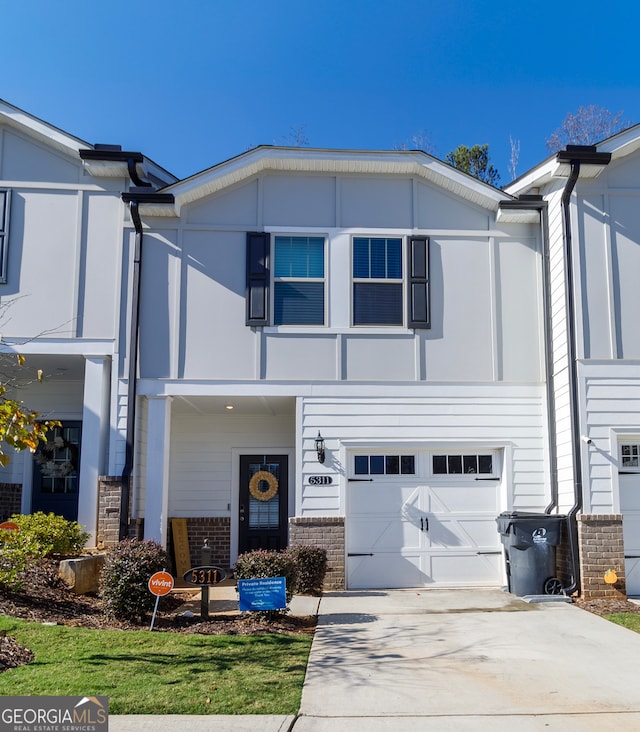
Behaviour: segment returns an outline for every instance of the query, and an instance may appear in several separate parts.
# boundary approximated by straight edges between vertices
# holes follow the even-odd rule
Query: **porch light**
[[[316,439],[315,437],[314,443],[317,455],[318,462],[323,463],[325,462],[325,444],[324,440],[319,431]]]

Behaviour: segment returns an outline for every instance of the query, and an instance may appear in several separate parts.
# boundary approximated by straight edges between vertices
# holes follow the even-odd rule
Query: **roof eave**
[[[422,178],[482,207],[497,211],[500,200],[504,199],[504,192],[477,180],[426,154],[418,151],[358,151],[299,148],[280,148],[265,146],[250,151],[166,188],[175,195],[177,210],[183,205],[191,203],[267,171],[281,172],[388,175],[402,175]]]

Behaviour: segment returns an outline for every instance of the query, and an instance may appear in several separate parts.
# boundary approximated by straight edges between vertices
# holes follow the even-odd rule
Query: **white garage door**
[[[623,518],[623,534],[625,561],[625,569],[627,593],[630,596],[640,596],[640,474],[636,471],[640,470],[639,459],[640,445],[636,444],[621,445],[621,469],[631,471],[619,474],[620,507]]]
[[[398,455],[372,454],[355,455],[351,462],[352,472],[347,484],[347,587],[351,589],[378,588],[499,586],[502,582],[502,549],[495,519],[501,511],[500,486],[496,454],[448,454]]]

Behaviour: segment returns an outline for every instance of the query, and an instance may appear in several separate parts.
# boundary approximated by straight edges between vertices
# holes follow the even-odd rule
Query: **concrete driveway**
[[[563,602],[528,603],[500,590],[386,590],[382,591],[328,593],[321,599],[319,623],[314,639],[295,732],[354,730],[493,730],[640,730],[640,635]]]

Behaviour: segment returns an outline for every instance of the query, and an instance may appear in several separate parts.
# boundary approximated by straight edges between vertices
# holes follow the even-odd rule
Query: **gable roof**
[[[96,153],[93,158],[83,163],[85,169],[92,175],[98,177],[129,177],[126,165],[115,165],[108,158],[108,154],[102,153],[100,149],[105,146],[93,145],[62,130],[18,108],[4,100],[0,99],[0,123],[14,129],[34,139],[43,144],[78,160],[82,157],[82,152]],[[167,185],[177,180],[177,178],[140,153],[122,153],[130,156],[136,154],[139,158],[135,162],[140,165],[140,173],[154,178],[158,185]],[[114,149],[120,146],[106,146]]]
[[[76,157],[81,149],[87,149],[92,147],[89,143],[69,134],[50,124],[0,99],[0,124],[5,124],[62,152]]]
[[[262,173],[273,171],[308,173],[388,175],[416,176],[479,206],[497,212],[499,202],[508,197],[501,191],[421,151],[366,151],[260,146],[164,188],[161,192],[174,194],[175,205],[164,205],[144,204],[144,213],[149,216],[179,216],[182,205],[191,203]]]
[[[532,168],[504,188],[505,192],[514,195],[535,189],[539,189],[555,179],[568,177],[570,164],[566,161],[567,155],[565,151],[559,151]],[[593,146],[596,153],[610,153],[612,161],[625,157],[640,149],[640,123],[605,139]],[[581,165],[581,178],[596,178],[604,168],[602,164],[590,165]]]

